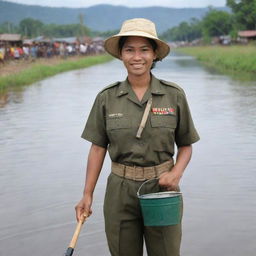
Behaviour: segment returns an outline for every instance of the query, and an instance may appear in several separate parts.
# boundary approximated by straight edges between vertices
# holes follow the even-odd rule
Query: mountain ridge
[[[19,4],[0,0],[0,24],[6,22],[11,22],[17,25],[23,18],[30,18],[37,19],[47,24],[53,23],[58,24],[75,24],[79,23],[78,15],[83,14],[84,16],[84,24],[92,30],[97,31],[102,31],[115,30],[119,29],[123,21],[127,19],[140,17],[143,18],[147,18],[155,22],[159,33],[163,32],[172,27],[177,25],[183,21],[188,21],[192,18],[201,18],[208,12],[209,8],[170,8],[158,6],[146,7],[137,7],[135,8],[118,5],[101,4],[82,8],[56,7],[49,7],[34,5]],[[229,11],[227,7],[217,7],[214,9]]]

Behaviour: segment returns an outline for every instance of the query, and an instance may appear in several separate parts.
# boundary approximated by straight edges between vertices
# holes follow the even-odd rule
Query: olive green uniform
[[[100,92],[97,96],[82,135],[83,138],[97,145],[108,149],[111,160],[115,162],[130,166],[141,166],[145,167],[159,165],[169,160],[173,157],[175,144],[179,147],[189,145],[199,140],[199,137],[193,123],[185,95],[182,89],[176,84],[157,79],[152,74],[151,79],[151,84],[141,101],[139,101],[127,80],[110,85]],[[165,227],[144,227],[138,200],[136,194],[138,188],[142,182],[127,179],[116,175],[112,173],[109,177],[105,196],[104,209],[106,232],[109,246],[111,254],[115,256],[127,255],[128,256],[137,256],[142,255],[143,235],[145,238],[148,255],[162,256],[178,256],[181,236],[181,224]],[[136,138],[136,134],[140,123],[148,100],[152,96],[153,101],[150,113],[141,137],[140,139]],[[148,184],[146,189],[157,191],[159,188],[157,182],[153,182]]]

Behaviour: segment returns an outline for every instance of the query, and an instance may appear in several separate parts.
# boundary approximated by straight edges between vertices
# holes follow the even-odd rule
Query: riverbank
[[[98,55],[94,56],[79,57],[81,56],[70,57],[66,59],[58,58],[44,59],[40,59],[33,61],[29,61],[23,60],[15,61],[8,63],[1,67],[0,72],[0,93],[2,93],[6,88],[32,84],[35,82],[62,72],[77,69],[88,67],[93,65],[109,61],[113,58],[108,55]]]
[[[256,54],[255,56],[256,46],[204,46],[200,47],[193,47],[179,48],[175,51],[190,55],[196,57],[200,61],[206,65],[215,69],[221,72],[232,76],[241,80],[256,80]]]

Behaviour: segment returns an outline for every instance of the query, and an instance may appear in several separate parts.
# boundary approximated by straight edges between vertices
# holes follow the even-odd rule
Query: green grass
[[[177,49],[177,51],[190,55],[194,56],[200,61],[204,63],[209,66],[213,67],[220,71],[224,73],[233,74],[237,76],[245,74],[248,74],[252,79],[256,80],[256,47],[252,45],[253,46],[213,46],[193,47],[181,48]]]
[[[9,87],[15,87],[19,86],[28,85],[43,79],[54,75],[63,72],[70,70],[79,69],[106,62],[111,60],[113,58],[108,55],[101,55],[99,56],[92,56],[86,57],[76,60],[67,60],[69,59],[64,60],[58,64],[54,65],[50,65],[36,64],[32,67],[24,70],[16,74],[0,77],[0,93]]]

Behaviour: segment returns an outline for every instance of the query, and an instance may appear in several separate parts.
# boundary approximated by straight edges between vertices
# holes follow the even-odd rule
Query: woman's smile
[[[135,63],[130,65],[136,69],[139,69],[143,67],[144,64],[142,63]]]

